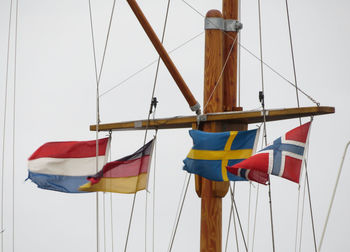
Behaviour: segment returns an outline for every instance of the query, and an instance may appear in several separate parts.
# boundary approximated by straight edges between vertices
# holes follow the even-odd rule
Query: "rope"
[[[293,67],[294,79],[296,91],[296,96],[298,108],[300,107],[300,106],[297,81],[296,66],[294,56],[294,52],[292,40],[292,35],[291,31],[290,18],[288,4],[288,0],[285,0],[288,25],[289,36],[291,52]],[[313,238],[314,242],[315,250],[317,252],[316,238],[315,234],[314,219],[312,210],[311,197],[307,168],[307,163],[305,162],[306,179],[308,192],[309,202],[311,217],[312,226],[313,234]],[[299,117],[299,122],[300,126],[302,124],[301,119],[301,117]]]
[[[17,52],[18,30],[18,0],[16,0],[16,9],[15,30],[15,36],[14,57],[14,77],[13,104],[13,136],[12,140],[13,146],[12,152],[13,152],[12,168],[13,172],[12,181],[12,234],[12,251],[14,252],[15,250],[15,153],[16,127],[16,95],[17,73]]]
[[[312,208],[311,195],[309,183],[308,173],[307,168],[307,164],[305,161],[305,168],[306,180],[308,195],[310,211],[312,225],[313,237],[315,252],[317,252],[316,238],[314,224],[314,220]]]
[[[156,146],[157,148],[157,142],[155,142],[154,145],[154,156],[153,181],[153,208],[152,225],[152,251],[154,252],[155,244],[154,239],[155,241],[155,213],[156,191],[156,162],[157,158],[156,155],[157,151]]]
[[[249,252],[249,248],[250,242],[249,244],[250,239],[249,241],[250,235],[250,224],[251,208],[251,190],[252,184],[253,183],[249,182],[249,191],[248,208],[248,212],[247,227],[248,225],[247,232],[247,242],[248,250]]]
[[[111,244],[112,252],[114,252],[114,233],[113,216],[113,195],[112,193],[108,194],[110,195],[110,208],[111,224]],[[109,149],[109,161],[111,161],[111,146]],[[110,134],[111,136],[111,131]]]
[[[157,82],[159,69],[160,61],[160,57],[159,55],[157,62],[157,66],[155,76],[152,93],[151,98],[150,109],[148,113],[147,125],[145,130],[144,141],[144,145],[145,145],[147,137],[148,129],[153,106],[155,106],[154,107],[156,111],[157,101],[156,101],[155,105],[153,102],[155,98],[154,93],[155,95],[155,90]],[[126,251],[129,236],[130,232],[130,226],[132,221],[135,203],[137,192],[135,192],[133,199],[132,209],[130,218],[129,223],[128,231],[124,251]],[[147,251],[147,219],[148,199],[148,195],[146,190],[145,214],[145,251]],[[168,18],[170,2],[170,0],[168,0],[166,15],[164,23],[162,36],[161,43],[163,44],[165,36],[166,27]],[[152,229],[153,231],[153,236],[154,234],[154,226]],[[153,250],[154,248],[154,240],[153,242]],[[153,115],[154,117],[155,115],[155,110]],[[108,90],[111,91],[112,89]],[[156,133],[157,135],[157,130]]]
[[[171,237],[170,242],[168,249],[168,252],[171,252],[174,240],[176,235],[177,229],[182,212],[183,207],[184,203],[187,193],[190,180],[191,176],[192,175],[187,173],[184,182],[182,192],[182,197],[180,197],[180,201],[178,206],[177,213]],[[187,179],[187,183],[186,181]]]
[[[335,185],[333,191],[329,207],[327,214],[326,220],[324,226],[319,244],[318,249],[320,252],[321,250],[321,249],[323,241],[327,226],[329,218],[333,204],[335,197],[336,192],[343,166],[347,151],[348,148],[350,144],[350,140],[346,145],[342,159],[339,169]]]
[[[263,66],[264,68],[263,59],[262,61],[263,57],[262,36],[261,17],[261,7],[260,0],[258,0],[259,28],[260,53],[261,63],[260,67],[261,69],[261,75],[262,93],[259,94],[259,98],[262,104],[263,109],[264,127],[264,132],[265,146],[267,145],[267,141],[266,122],[266,114],[264,98],[264,83]],[[268,189],[269,187],[268,194],[269,198],[270,214],[271,234],[273,250],[273,252],[275,252],[275,244],[274,231],[273,218],[272,205],[271,188],[270,175],[268,178]]]
[[[113,216],[113,195],[114,194],[110,193],[110,206],[111,222],[111,242],[112,252],[114,252],[114,231]]]
[[[297,242],[298,236],[299,222],[300,202],[300,185],[299,183],[298,190],[297,206],[297,210],[296,225],[295,241],[295,252],[297,252]]]
[[[229,220],[228,224],[227,233],[225,245],[225,252],[227,252],[228,241],[229,237],[230,227],[231,221],[233,210],[233,206],[231,203],[231,207],[229,215]]]
[[[235,201],[233,191],[231,185],[230,186],[230,191],[232,203],[236,212],[237,218],[239,225],[242,237],[245,247],[246,251],[248,251],[248,249],[244,234],[240,219],[237,207]]]
[[[300,226],[300,230],[299,247],[299,252],[301,252],[302,240],[303,223],[304,217],[305,200],[306,190],[306,178],[304,181],[303,201],[302,204],[302,212],[300,224],[301,228]]]
[[[6,67],[5,88],[4,107],[3,126],[3,130],[2,151],[2,157],[1,178],[1,252],[3,251],[3,243],[4,227],[3,223],[4,215],[4,176],[5,172],[4,171],[5,149],[5,142],[6,128],[7,106],[7,96],[8,84],[9,66],[10,48],[12,17],[12,9],[13,1],[11,0],[10,3],[9,18],[8,33],[8,37]]]
[[[296,89],[296,96],[298,108],[300,107],[299,96],[298,89],[298,85],[296,72],[296,68],[294,54],[293,44],[292,39],[292,35],[290,22],[290,18],[288,4],[288,0],[285,0],[286,5],[286,9],[288,25],[289,36],[290,44],[291,53],[293,66],[294,80],[295,85]],[[299,117],[299,120],[301,126],[301,117]]]
[[[109,89],[103,92],[100,96],[101,97],[107,94],[120,86],[125,83],[132,78],[136,76],[140,73],[147,69],[157,62],[158,62],[158,59],[154,60],[140,69],[134,73],[130,75],[126,78]],[[176,47],[172,50],[168,52],[170,54],[176,51],[189,43],[203,34],[204,34],[204,31],[200,33]]]
[[[238,240],[236,225],[234,214],[234,210],[232,202],[232,197],[231,199],[231,206],[229,218],[227,233],[225,247],[225,252],[227,252],[228,244],[229,235],[230,229],[230,227],[232,216],[234,221],[234,226],[236,242],[237,251],[239,251]],[[234,185],[233,193],[235,193],[235,181],[234,183],[233,181]]]
[[[104,48],[101,66],[100,69],[99,74],[97,74],[97,62],[96,57],[95,40],[94,35],[93,22],[91,4],[91,0],[88,0],[89,10],[90,24],[92,40],[93,55],[94,59],[94,63],[96,83],[96,172],[98,172],[98,158],[97,158],[99,153],[98,136],[100,119],[99,104],[99,86],[103,68],[104,64],[105,57],[107,49],[111,27],[115,6],[116,0],[113,1],[112,11],[111,12],[107,35]],[[97,241],[96,244],[97,248],[97,252],[99,251],[99,210],[98,205],[99,199],[98,192],[96,192],[96,237]]]
[[[253,232],[252,243],[252,248],[251,252],[253,252],[254,248],[255,236],[256,228],[256,224],[257,210],[259,195],[259,183],[257,186],[256,201],[255,207],[254,222]]]
[[[106,252],[106,210],[105,201],[105,197],[106,193],[104,191],[103,193],[103,212],[104,228],[103,226],[104,230],[104,252]]]
[[[234,210],[233,213],[233,218],[235,233],[236,244],[237,252],[239,252],[239,249],[238,236],[236,221],[234,213]],[[235,193],[235,183],[234,181],[233,194]],[[238,214],[237,215],[238,217]]]
[[[244,45],[240,44],[240,48],[241,47],[252,56],[258,60],[261,61],[264,66],[265,66],[274,73],[286,82],[292,86],[298,88],[296,89],[311,101],[317,105],[318,106],[320,106],[320,103],[301,89],[300,88],[295,86],[295,84],[290,81],[280,73],[276,70],[270,65],[265,62],[257,56],[246,47]]]

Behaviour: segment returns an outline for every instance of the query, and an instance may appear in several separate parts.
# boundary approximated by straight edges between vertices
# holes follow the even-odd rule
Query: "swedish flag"
[[[213,181],[245,181],[245,178],[239,177],[227,172],[226,166],[231,166],[244,160],[251,156],[255,151],[258,139],[258,129],[243,131],[232,131],[215,133],[196,130],[190,130],[189,133],[193,140],[193,146],[184,162],[184,170],[201,176]]]

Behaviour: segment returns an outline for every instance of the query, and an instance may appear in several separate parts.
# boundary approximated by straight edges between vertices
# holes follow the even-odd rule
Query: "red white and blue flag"
[[[96,140],[88,141],[78,141],[50,142],[45,144],[38,148],[30,157],[28,161],[28,179],[32,180],[39,188],[69,193],[83,193],[79,189],[79,187],[87,182],[87,177],[93,175],[103,167],[108,157],[109,138],[98,139],[98,155],[96,155]],[[96,158],[98,165],[96,168]]]
[[[285,178],[294,182],[299,183],[300,175],[308,139],[311,122],[309,122],[298,127],[288,132],[284,135],[276,140],[270,145],[258,152],[258,153],[243,161],[227,168],[228,171],[235,174],[245,169],[263,172],[266,174],[271,174]]]

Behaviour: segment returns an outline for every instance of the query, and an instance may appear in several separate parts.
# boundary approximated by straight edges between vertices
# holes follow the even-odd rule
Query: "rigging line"
[[[296,66],[295,61],[293,44],[291,28],[290,19],[289,9],[288,4],[288,0],[285,0],[287,17],[288,25],[289,36],[291,53],[292,61],[293,65],[294,81],[296,89],[296,96],[298,108],[300,107],[299,96],[298,90],[298,86],[296,70]],[[299,117],[299,120],[301,126],[301,117]]]
[[[111,223],[111,242],[112,252],[114,252],[114,231],[113,216],[113,195],[114,194],[110,193],[110,207]]]
[[[233,211],[233,219],[235,232],[235,236],[236,242],[237,252],[239,252],[239,249],[238,236],[236,221],[235,216]],[[235,181],[234,183],[233,190],[233,194],[235,194]],[[239,218],[238,214],[237,215]]]
[[[104,230],[104,252],[106,252],[106,213],[105,198],[105,193],[104,191],[102,195],[103,197],[103,212],[104,228],[103,226]]]
[[[3,125],[3,130],[2,151],[2,157],[1,178],[1,252],[3,251],[3,239],[4,231],[3,233],[4,227],[3,223],[4,215],[4,170],[5,148],[5,142],[6,128],[7,106],[7,97],[8,83],[9,67],[10,47],[11,35],[12,15],[12,11],[13,1],[11,0],[10,3],[9,18],[8,33],[8,37],[6,67],[5,88],[4,108]]]
[[[150,107],[149,114],[148,112],[147,124],[144,137],[144,145],[146,142],[146,140],[149,126],[150,118],[152,111],[153,106],[154,106],[156,110],[157,102],[156,100],[154,105],[153,101],[155,97],[155,91],[157,83],[159,70],[160,62],[160,55],[158,58],[155,76],[154,81],[151,98]],[[170,6],[170,0],[168,0],[165,18],[163,28],[162,36],[161,40],[161,44],[163,44],[165,38],[165,34],[167,25],[168,18]],[[145,252],[147,251],[147,214],[148,194],[146,190],[145,216]],[[152,239],[153,241],[153,252],[154,250],[154,235]],[[154,119],[155,117],[155,112],[154,110],[153,117]],[[153,236],[154,234],[154,225],[152,229],[153,231]],[[154,213],[154,208],[153,211]]]
[[[92,39],[95,69],[96,87],[96,142],[96,173],[98,169],[98,157],[97,159],[99,152],[98,135],[99,129],[100,115],[99,108],[99,85],[103,67],[108,43],[111,26],[115,7],[116,0],[113,1],[113,5],[110,18],[108,30],[104,49],[99,75],[97,75],[97,69],[96,54],[95,41],[93,29],[93,22],[92,15],[91,2],[90,0],[88,1],[89,5],[90,23]],[[99,251],[99,214],[98,203],[99,201],[98,192],[96,192],[96,235],[97,243],[96,241],[97,248],[97,252]]]
[[[296,224],[295,241],[295,252],[297,252],[298,235],[299,225],[299,221],[300,205],[300,197],[301,189],[300,191],[301,187],[299,183],[298,189],[297,206],[297,211]]]
[[[310,211],[312,225],[313,237],[315,252],[319,251],[317,249],[316,237],[315,233],[314,220],[312,206],[311,198],[311,194],[310,190],[308,174],[307,167],[307,163],[305,160],[305,168],[306,182],[308,195]]]
[[[229,218],[227,232],[226,240],[225,245],[225,252],[227,252],[227,248],[228,244],[229,236],[231,221],[233,210],[233,205],[231,204],[230,212],[229,214]]]
[[[264,132],[265,146],[267,145],[267,141],[266,122],[266,112],[265,108],[264,87],[264,71],[263,66],[264,68],[263,59],[263,55],[262,36],[262,32],[261,11],[261,5],[260,0],[258,0],[258,7],[259,27],[259,39],[261,66],[261,78],[262,90],[262,94],[261,96],[259,95],[260,100],[262,104],[263,109],[264,127]],[[274,230],[273,219],[272,202],[271,191],[271,187],[270,174],[268,177],[268,188],[269,204],[270,214],[271,234],[272,242],[273,252],[275,252],[275,245]]]
[[[159,60],[157,59],[155,60],[154,60],[140,69],[134,73],[130,75],[126,78],[109,89],[103,92],[100,96],[101,97],[107,94],[116,88],[120,87],[123,84],[129,80],[145,70],[154,64]],[[199,37],[203,34],[204,34],[204,31],[201,32],[183,43],[168,52],[170,54],[181,48],[195,39]]]
[[[251,190],[252,184],[253,183],[249,182],[249,194],[248,207],[248,211],[247,228],[247,243],[248,250],[249,252],[250,239],[249,241],[250,235],[250,226],[251,210]]]
[[[168,250],[168,252],[171,252],[174,240],[176,235],[177,229],[182,212],[184,204],[185,199],[187,194],[189,184],[191,176],[192,175],[187,173],[185,179],[183,187],[183,190],[182,199],[180,198],[177,214],[174,225],[172,234],[171,239]],[[187,183],[186,183],[186,179],[187,179]],[[186,189],[184,186],[186,185]],[[185,188],[185,191],[184,189]]]
[[[327,214],[326,220],[324,226],[319,244],[318,249],[320,252],[321,250],[321,249],[323,241],[327,226],[330,215],[335,197],[336,192],[338,185],[344,162],[346,156],[347,150],[350,144],[350,140],[346,145],[342,159],[337,176],[335,185],[333,191],[329,207]]]
[[[130,231],[131,225],[134,209],[136,197],[136,193],[138,192],[135,192],[133,199],[131,211],[131,214],[130,215],[128,228],[126,240],[124,248],[124,252],[126,252],[127,248],[129,235]]]
[[[270,65],[265,62],[257,56],[251,51],[248,48],[241,44],[239,44],[240,46],[241,47],[252,56],[255,58],[259,61],[261,61],[264,66],[265,66],[274,73],[286,82],[292,86],[295,87],[295,84],[293,83],[276,70]],[[318,106],[320,106],[320,103],[313,98],[301,89],[298,87],[297,86],[297,90],[301,93]]]
[[[225,252],[227,252],[228,244],[229,235],[231,222],[232,217],[233,217],[234,223],[235,236],[236,240],[237,251],[239,252],[238,240],[237,233],[236,224],[234,214],[234,210],[232,202],[232,197],[231,200],[231,207],[230,212],[228,225],[227,232],[225,247]],[[234,184],[234,189],[235,187],[235,182],[233,182]]]
[[[16,100],[17,68],[17,52],[18,30],[18,0],[16,0],[16,5],[15,26],[15,32],[14,59],[14,74],[13,79],[14,77],[13,84],[13,126],[12,145],[13,143],[12,150],[12,168],[13,172],[12,181],[12,251],[14,252],[15,250],[15,151],[16,129]]]
[[[170,4],[171,0],[168,0],[166,14],[163,27],[163,31],[161,40],[161,44],[163,44],[165,36],[166,28],[168,19],[169,11]],[[154,82],[153,90],[152,91],[152,99],[153,99],[155,92],[156,85],[158,77],[159,68],[160,64],[160,61],[161,59],[159,55],[158,59],[156,71]]]
[[[91,4],[91,0],[88,0],[89,4],[90,22],[90,26],[92,38],[93,50],[94,60],[95,68],[95,72],[96,82],[97,86],[99,86],[101,78],[103,68],[105,60],[110,33],[113,19],[116,2],[116,0],[113,1],[113,4],[110,16],[108,28],[105,43],[103,53],[102,60],[99,72],[98,74],[97,69],[97,65],[96,52],[95,41],[93,25],[92,11]]]
[[[157,151],[157,141],[155,141],[154,146],[154,154],[153,177],[153,208],[152,225],[152,251],[154,252],[155,244],[154,239],[155,241],[155,213],[156,191],[156,167],[157,161],[156,163],[157,157],[156,155]],[[156,135],[157,133],[158,129],[157,131],[156,129]]]
[[[253,252],[254,248],[255,237],[256,229],[256,224],[258,204],[259,194],[259,184],[257,185],[256,200],[255,208],[254,219],[253,233],[252,242],[252,247],[251,252]]]
[[[248,249],[245,238],[242,226],[239,215],[236,203],[234,198],[234,194],[231,186],[230,184],[230,191],[232,203],[236,212],[237,218],[239,225],[242,237],[245,247],[246,251],[248,252]]]
[[[243,48],[245,50],[255,58],[260,61],[273,72],[288,83],[294,87],[295,87],[295,84],[290,81],[276,70],[268,64],[265,62],[264,62],[247,48],[244,46],[239,42],[239,46]],[[318,106],[320,106],[320,103],[318,102],[313,98],[298,87],[297,86],[298,91],[302,93],[304,95],[314,103]],[[184,0],[182,0],[184,3],[197,13],[204,18],[206,17],[195,8]],[[234,38],[227,33],[225,32],[222,33],[232,40],[236,39]]]
[[[88,0],[89,11],[90,23],[90,27],[92,39],[92,43],[93,53],[94,62],[95,76],[96,83],[98,83],[98,78],[97,61],[96,57],[95,40],[94,35],[93,22],[92,13],[91,4],[91,0]]]
[[[304,209],[305,203],[306,187],[306,179],[304,179],[304,184],[303,197],[301,215],[300,226],[300,230],[299,247],[299,252],[301,252],[302,240],[303,223],[304,217]]]
[[[293,67],[294,79],[296,90],[296,96],[298,108],[300,107],[299,97],[298,90],[297,80],[296,67],[295,62],[293,45],[292,40],[292,35],[291,31],[290,18],[288,4],[288,0],[285,0],[286,5],[286,9],[288,24],[289,35],[291,52]],[[310,211],[312,220],[313,240],[314,238],[315,251],[317,251],[316,239],[315,234],[314,221],[312,211],[311,198],[309,184],[307,169],[307,163],[305,162],[306,177],[308,193],[310,206]],[[301,117],[299,117],[299,122],[300,126],[302,124],[301,119]],[[299,189],[299,193],[300,195],[300,191]]]
[[[113,194],[111,193],[109,193],[110,197],[110,208],[111,224],[111,244],[112,252],[114,252],[114,233],[113,212]],[[111,161],[111,146],[109,149],[109,161]],[[111,136],[111,132],[110,130],[110,134]]]
[[[134,210],[135,206],[136,197],[137,193],[137,191],[136,189],[134,196],[133,195],[133,200],[132,205],[131,212],[129,220],[127,235],[124,248],[124,252],[126,252],[129,238],[131,226],[132,221],[133,217]],[[138,176],[136,184],[138,184],[139,178]],[[148,193],[146,189],[146,200],[147,198],[147,193]],[[141,166],[139,167],[139,171],[140,173]],[[144,143],[145,145],[145,140],[147,139],[144,139]],[[146,213],[146,218],[147,216],[147,211]],[[146,131],[148,130],[146,127]]]
[[[203,110],[204,112],[206,108],[214,94],[215,91],[217,87],[220,83],[220,81],[222,77],[226,66],[228,62],[230,56],[237,41],[237,35],[233,43],[227,56],[224,64],[222,68],[221,72],[215,85],[205,105],[203,108]]]
[[[149,125],[150,115],[151,117],[153,103],[152,102],[154,98],[155,91],[157,83],[159,70],[160,62],[160,56],[159,56],[157,61],[157,65],[155,75],[154,81],[151,98],[150,106],[150,110],[148,114],[147,124],[145,133],[144,142],[145,143],[147,135]],[[163,28],[161,42],[162,45],[163,43],[165,38],[165,34],[166,30],[170,6],[170,0],[168,0],[166,12]],[[155,106],[156,108],[156,105]]]
[[[114,13],[116,2],[116,0],[114,0],[113,3],[112,9],[109,22],[108,30],[106,39],[103,54],[102,61],[99,74],[98,77],[98,82],[97,84],[99,87],[100,83],[101,77],[104,64],[105,60],[106,53],[109,39],[112,23]]]

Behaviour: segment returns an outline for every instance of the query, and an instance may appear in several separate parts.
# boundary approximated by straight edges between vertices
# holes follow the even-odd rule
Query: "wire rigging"
[[[347,152],[348,148],[350,144],[350,140],[346,145],[344,151],[342,159],[338,172],[335,185],[333,191],[327,215],[322,233],[318,248],[319,251],[321,251],[321,249],[328,222],[331,211],[335,197],[336,192],[340,178],[341,173],[344,162]]]
[[[264,134],[265,146],[267,146],[267,142],[266,121],[266,112],[265,107],[264,86],[264,73],[263,54],[262,33],[261,11],[261,5],[260,0],[258,0],[258,6],[259,36],[260,57],[261,61],[260,67],[261,71],[261,80],[262,90],[259,94],[259,99],[262,105],[263,111],[263,120],[264,118],[263,126],[264,124],[263,130]],[[271,187],[270,174],[268,177],[268,187],[269,205],[270,215],[271,233],[273,252],[275,252],[275,243],[274,230],[273,219],[272,202],[271,191]]]
[[[153,118],[155,118],[156,109],[158,101],[155,97],[155,93],[158,77],[159,68],[160,64],[160,57],[159,55],[157,62],[157,66],[154,80],[152,92],[151,96],[150,109],[148,113],[146,129],[145,128],[144,141],[144,146],[146,143],[147,135],[149,126],[150,118],[150,117],[153,112]],[[127,246],[133,215],[135,204],[137,192],[135,192],[133,199],[132,209],[131,212],[126,240],[124,250],[124,252],[126,252]],[[168,20],[170,5],[171,0],[168,0],[167,5],[166,13],[164,22],[161,43],[163,44],[165,37],[166,28]],[[146,190],[145,214],[145,251],[147,251],[147,220],[148,198],[148,193]],[[153,227],[152,229],[153,235],[152,239],[154,239],[154,220],[153,223]],[[154,241],[152,245],[153,251],[154,249]],[[154,207],[155,203],[153,200],[153,205]],[[158,131],[157,130],[155,135],[157,135]],[[155,184],[155,180],[154,181],[154,186]],[[154,107],[154,112],[153,110]],[[154,208],[153,211],[154,213]],[[155,178],[155,174],[154,177]]]
[[[258,207],[259,191],[259,184],[257,185],[256,198],[255,206],[254,221],[253,232],[252,243],[252,247],[251,252],[255,251],[254,250],[255,236],[256,231],[256,227],[257,211]]]
[[[107,34],[104,47],[102,60],[100,70],[98,74],[97,67],[96,50],[93,24],[93,20],[91,4],[91,0],[88,0],[89,11],[90,25],[92,41],[92,45],[94,62],[95,73],[96,83],[96,173],[98,170],[98,161],[99,149],[98,138],[100,118],[99,103],[99,86],[103,68],[108,44],[109,38],[115,7],[116,0],[113,1],[113,4],[110,17]],[[98,192],[96,192],[96,240],[97,252],[98,252],[100,247],[99,242],[99,206],[98,208],[99,201]]]
[[[293,41],[292,37],[291,26],[289,10],[288,4],[288,0],[285,0],[286,12],[288,24],[289,37],[291,53],[292,62],[293,66],[293,70],[296,95],[297,104],[298,108],[300,107],[297,77],[296,71],[296,67],[294,55]],[[314,220],[312,208],[311,197],[308,174],[307,167],[307,163],[305,160],[305,167],[306,183],[308,191],[309,203],[311,218],[314,246],[316,252],[317,252],[316,237],[315,233]],[[299,117],[299,122],[300,126],[302,124],[301,119],[301,117]],[[300,191],[299,189],[299,193],[300,195]]]
[[[304,217],[304,209],[305,203],[306,187],[306,179],[304,179],[304,183],[303,198],[302,205],[301,216],[300,225],[299,246],[299,252],[301,252],[302,240],[303,225]]]
[[[150,67],[157,62],[158,62],[158,59],[156,59],[151,62],[138,70],[134,73],[130,75],[126,78],[118,83],[112,87],[103,92],[100,96],[101,97],[109,93],[115,89],[119,87],[126,82],[137,75]],[[170,54],[174,52],[191,42],[199,37],[204,34],[204,31],[201,32],[173,49],[168,52]]]
[[[182,197],[180,197],[180,201],[178,207],[176,216],[172,233],[168,249],[168,252],[171,252],[175,238],[178,226],[183,208],[185,199],[187,194],[189,184],[191,176],[191,174],[186,173],[186,175],[183,186],[182,193]]]
[[[234,196],[234,193],[232,188],[230,184],[230,194],[233,207],[234,205],[234,209],[236,212],[237,218],[239,225],[242,237],[245,247],[246,251],[248,252],[248,249],[246,241],[243,230],[239,215],[237,207]]]
[[[13,84],[13,119],[12,126],[13,124],[12,135],[12,168],[12,220],[12,251],[14,252],[15,250],[15,150],[16,144],[15,146],[16,134],[16,100],[17,78],[17,52],[18,30],[18,0],[16,0],[16,4],[15,25],[15,30],[14,57],[14,63]]]
[[[9,18],[8,33],[7,44],[7,48],[6,69],[5,80],[4,101],[4,106],[3,127],[2,152],[2,157],[1,178],[1,235],[0,233],[1,241],[1,252],[3,251],[4,244],[3,240],[4,230],[4,225],[3,221],[4,217],[4,179],[5,171],[4,167],[5,163],[4,164],[5,158],[5,143],[6,129],[7,107],[7,94],[8,90],[9,68],[10,48],[11,36],[12,16],[13,2],[12,0],[10,1]]]

